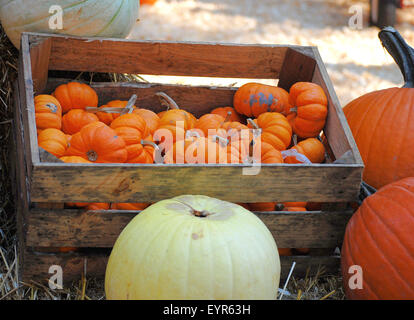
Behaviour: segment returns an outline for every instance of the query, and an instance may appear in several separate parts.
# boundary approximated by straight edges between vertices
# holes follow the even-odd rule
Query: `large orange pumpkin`
[[[58,86],[55,90],[52,95],[59,101],[62,107],[64,113],[65,113],[72,109],[85,109],[87,106],[92,107],[97,107],[98,103],[98,97],[96,92],[93,88],[88,85],[83,83],[73,82],[69,82],[69,83]]]
[[[405,85],[401,88],[396,87],[377,91],[366,94],[354,100],[344,107],[344,112],[362,157],[365,167],[363,174],[364,181],[375,188],[379,188],[387,184],[409,176],[414,176],[414,53],[413,49],[409,46],[394,28],[385,28],[378,34],[384,46],[398,64],[404,77]]]
[[[95,122],[85,126],[77,133],[72,136],[70,147],[66,151],[64,156],[79,156],[92,162],[101,163],[123,163],[127,161],[128,154],[124,140],[112,129],[103,123],[101,122]]]
[[[239,88],[236,92],[233,99],[233,104],[236,111],[241,114],[251,117],[257,117],[263,113],[268,112],[285,112],[283,111],[289,107],[289,95],[287,91],[279,87],[256,83],[247,83]]]
[[[414,181],[414,177],[409,177],[385,186],[372,195],[366,198],[347,225],[341,253],[341,260],[345,291],[348,299],[414,299]],[[349,268],[355,265],[360,266],[362,271],[362,289],[350,289],[349,281],[356,283],[350,278],[356,271],[350,272]]]

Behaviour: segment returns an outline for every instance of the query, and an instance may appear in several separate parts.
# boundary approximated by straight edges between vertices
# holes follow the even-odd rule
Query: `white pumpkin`
[[[20,47],[20,36],[23,31],[32,32],[56,33],[79,36],[96,36],[120,38],[125,38],[129,33],[138,18],[139,0],[88,0],[84,1],[56,0],[0,0],[0,21],[6,33],[14,45],[18,48]],[[49,8],[56,5],[60,6],[62,10],[63,29],[58,29],[52,30],[49,26],[49,19],[57,12],[49,13]]]
[[[238,205],[205,196],[184,195],[156,203],[141,212],[127,225],[118,238],[111,253],[107,266],[105,278],[105,290],[107,299],[171,299],[175,300],[188,299],[276,299],[280,276],[280,262],[277,247],[272,235],[262,221],[251,212]]]

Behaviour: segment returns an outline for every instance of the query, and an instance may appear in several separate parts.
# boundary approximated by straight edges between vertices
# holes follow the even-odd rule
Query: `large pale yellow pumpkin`
[[[20,47],[20,34],[25,31],[33,32],[56,33],[79,36],[96,36],[120,38],[125,38],[129,33],[138,18],[139,1],[135,0],[86,0],[82,1],[60,0],[0,0],[0,21],[6,33],[14,45],[18,48]],[[50,7],[58,5],[62,8],[62,15],[63,29],[50,29],[49,22],[51,19],[53,28],[56,26],[58,11],[54,10],[49,14]]]
[[[105,279],[105,290],[107,299],[171,299],[175,300],[188,299],[276,299],[280,276],[280,262],[276,244],[269,230],[253,213],[238,205],[205,196],[193,195],[184,195],[155,203],[137,215],[124,229],[115,243],[108,262]]]

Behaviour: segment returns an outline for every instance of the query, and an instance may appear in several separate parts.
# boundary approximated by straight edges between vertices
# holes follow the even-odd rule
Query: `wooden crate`
[[[311,47],[276,45],[249,45],[77,38],[42,34],[26,33],[22,37],[18,82],[16,86],[15,138],[16,148],[17,213],[19,236],[19,270],[22,281],[49,279],[48,269],[52,265],[63,266],[64,281],[78,279],[83,271],[89,276],[103,277],[111,248],[122,229],[138,212],[114,211],[88,211],[77,209],[64,209],[63,202],[152,202],[184,194],[202,194],[234,202],[303,201],[322,202],[326,204],[321,212],[255,212],[273,233],[279,247],[312,248],[310,256],[282,257],[282,278],[286,275],[293,261],[297,263],[294,274],[301,277],[310,266],[312,274],[320,264],[330,272],[339,271],[339,258],[332,255],[334,248],[341,245],[346,224],[353,212],[345,203],[356,201],[361,181],[363,163],[317,48]],[[243,165],[205,165],[193,164],[177,165],[143,164],[69,164],[56,162],[48,153],[38,148],[34,112],[34,94],[51,93],[57,85],[70,80],[49,78],[50,70],[163,75],[197,76],[231,78],[266,79],[279,79],[278,85],[288,90],[296,81],[311,81],[323,87],[329,99],[327,123],[324,130],[334,162],[308,165],[284,164],[263,164],[258,175],[242,175]],[[219,106],[232,105],[232,99],[237,88],[229,87],[192,86],[147,83],[92,83],[99,96],[100,105],[114,99],[127,99],[135,92],[138,96],[137,105],[159,112],[162,108],[153,93],[164,91],[187,110],[199,116]],[[56,247],[80,247],[80,252],[62,253],[56,252]]]

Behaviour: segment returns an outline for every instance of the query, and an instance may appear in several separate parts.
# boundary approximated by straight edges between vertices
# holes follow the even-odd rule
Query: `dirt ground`
[[[374,27],[368,27],[369,1],[341,0],[261,0],[257,1],[247,0],[159,0],[154,6],[141,6],[140,19],[129,37],[135,39],[160,40],[206,41],[236,43],[289,44],[317,46],[325,63],[337,94],[343,106],[354,98],[371,91],[402,84],[402,76],[392,59],[382,47],[377,36],[379,29]],[[398,10],[398,29],[408,42],[414,45],[414,9]],[[360,6],[363,12],[362,29],[353,29],[348,24],[352,14],[349,9],[354,6]],[[178,83],[219,84],[225,85],[236,81],[230,79],[224,80],[174,78],[173,81]],[[166,82],[173,82],[169,78],[163,77]],[[146,77],[149,81],[153,77]]]

